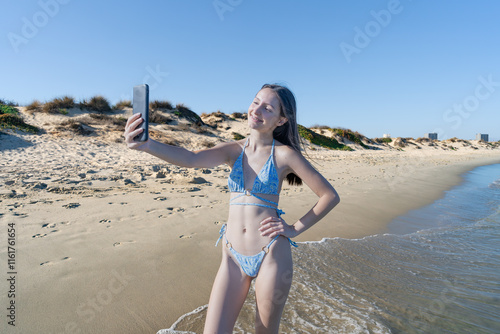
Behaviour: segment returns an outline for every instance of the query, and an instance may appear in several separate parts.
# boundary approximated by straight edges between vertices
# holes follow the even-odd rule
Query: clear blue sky
[[[246,110],[253,97],[263,83],[282,83],[290,87],[298,99],[298,122],[308,127],[314,124],[351,128],[373,138],[389,132],[392,136],[420,137],[429,132],[439,132],[441,139],[453,137],[472,139],[477,132],[488,133],[491,140],[500,140],[500,1],[460,1],[403,0],[361,1],[342,0],[334,1],[195,0],[121,1],[43,0],[39,1],[2,1],[0,15],[0,77],[0,97],[25,105],[36,99],[43,101],[67,94],[78,100],[100,94],[115,103],[122,99],[131,99],[132,86],[143,83],[150,84],[151,99],[166,99],[174,103],[183,103],[198,113],[220,110],[226,113]]]

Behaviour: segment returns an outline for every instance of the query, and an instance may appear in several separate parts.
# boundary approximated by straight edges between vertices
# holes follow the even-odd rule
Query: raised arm
[[[271,217],[262,221],[260,230],[263,235],[267,235],[273,237],[279,234],[292,238],[300,234],[312,226],[320,220],[340,202],[339,196],[331,184],[317,171],[310,164],[303,156],[288,147],[285,155],[287,168],[285,175],[292,172],[299,176],[302,180],[319,198],[316,204],[302,217],[292,225],[283,224],[283,220]]]
[[[124,132],[125,140],[129,148],[145,152],[153,155],[172,164],[185,167],[214,167],[221,164],[228,163],[230,158],[229,147],[234,143],[221,143],[212,148],[203,150],[194,151],[190,151],[184,148],[174,146],[161,143],[157,141],[150,139],[144,142],[134,141],[134,138],[144,130],[138,127],[143,121],[139,114],[135,114],[128,119]]]

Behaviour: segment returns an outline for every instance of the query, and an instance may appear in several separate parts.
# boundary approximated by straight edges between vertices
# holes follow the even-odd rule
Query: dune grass
[[[41,106],[41,111],[47,113],[55,114],[58,113],[67,114],[67,110],[65,109],[69,109],[75,107],[75,102],[73,97],[67,96],[62,96],[64,97],[54,99],[45,103]],[[29,105],[32,107],[34,106]],[[36,102],[35,105],[36,107]]]
[[[111,108],[114,110],[122,110],[126,108],[132,108],[133,106],[132,102],[129,100],[122,100],[120,101]]]
[[[24,122],[24,120],[16,114],[6,113],[2,114],[0,114],[0,129],[15,129],[31,133],[37,133],[41,130],[39,128],[28,124]]]
[[[360,145],[361,146],[366,149],[370,149],[370,147],[363,143],[362,139],[368,140],[365,136],[356,131],[356,132],[353,131],[349,129],[341,128],[329,128],[330,131],[340,136],[349,140],[350,141]]]
[[[353,149],[346,145],[340,144],[337,140],[318,134],[311,130],[301,125],[298,125],[299,135],[313,144],[321,146],[327,148],[331,149],[340,150],[352,151]]]
[[[85,109],[102,113],[104,112],[108,112],[112,110],[108,100],[104,97],[99,95],[93,97],[89,100],[84,99],[77,105],[81,109]]]
[[[152,110],[157,110],[161,109],[168,110],[172,110],[174,109],[172,103],[166,100],[155,100],[149,103],[149,108]]]

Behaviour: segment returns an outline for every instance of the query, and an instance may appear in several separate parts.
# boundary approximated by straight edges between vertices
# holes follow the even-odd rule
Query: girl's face
[[[262,131],[268,130],[272,132],[276,127],[286,123],[286,118],[280,115],[280,106],[279,101],[272,89],[268,88],[264,88],[258,92],[248,110],[248,123],[250,128]]]

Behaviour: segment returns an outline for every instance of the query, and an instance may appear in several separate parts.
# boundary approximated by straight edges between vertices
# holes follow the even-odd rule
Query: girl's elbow
[[[337,192],[334,190],[332,194],[331,201],[331,207],[332,209],[340,203],[340,198]]]

